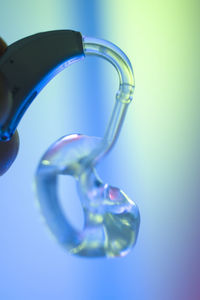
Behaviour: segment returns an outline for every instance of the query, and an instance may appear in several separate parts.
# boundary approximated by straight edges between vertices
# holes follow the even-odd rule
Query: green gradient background
[[[115,5],[111,19],[108,23],[111,27],[108,36],[116,43],[122,45],[133,63],[136,79],[136,87],[134,101],[126,121],[128,133],[124,137],[126,141],[126,164],[133,167],[136,180],[137,201],[140,207],[142,220],[139,241],[139,247],[145,247],[145,263],[154,296],[150,293],[148,299],[200,299],[200,275],[199,252],[200,245],[199,214],[199,114],[200,106],[199,102],[200,32],[200,21],[199,17],[200,3],[196,1],[124,1],[116,5],[116,1],[110,1],[110,8]]]
[[[118,142],[113,150],[98,168],[105,181],[122,188],[139,206],[141,214],[141,227],[136,248],[126,257],[115,260],[85,260],[70,256],[48,237],[39,220],[38,213],[33,206],[34,200],[33,192],[30,187],[36,166],[41,155],[50,143],[66,133],[80,132],[91,135],[102,135],[113,105],[115,93],[118,85],[117,76],[107,63],[91,59],[72,66],[65,72],[57,76],[41,93],[28,111],[19,127],[21,139],[21,150],[13,167],[0,181],[1,196],[0,200],[0,299],[77,300],[130,300],[200,300],[200,264],[199,260],[200,240],[199,202],[200,154],[199,122],[200,34],[200,3],[196,1],[99,1],[54,1],[16,1],[8,0],[1,3],[0,18],[1,34],[9,44],[25,36],[42,31],[64,28],[69,28],[81,31],[85,35],[95,36],[112,41],[124,50],[132,62],[136,79],[136,87],[133,102],[130,107]],[[66,210],[71,212],[73,222],[80,226],[81,214],[77,199],[67,204]],[[74,199],[75,192],[69,183],[66,188],[70,200]]]

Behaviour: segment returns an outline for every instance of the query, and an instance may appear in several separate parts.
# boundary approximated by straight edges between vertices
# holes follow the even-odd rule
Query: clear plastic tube
[[[105,59],[113,65],[117,71],[119,78],[119,88],[116,94],[116,100],[112,114],[104,136],[102,142],[99,146],[90,157],[89,164],[93,160],[94,164],[101,157],[111,149],[119,135],[121,127],[123,123],[129,103],[132,101],[135,84],[133,72],[131,64],[128,58],[122,50],[112,43],[108,41],[100,39],[88,37],[83,37],[83,44],[84,52],[86,56],[97,56]]]

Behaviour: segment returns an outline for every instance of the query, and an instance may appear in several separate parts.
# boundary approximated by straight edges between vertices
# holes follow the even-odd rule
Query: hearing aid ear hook
[[[83,47],[85,56],[92,55],[102,57],[114,65],[118,73],[120,81],[119,89],[117,93],[115,105],[105,134],[103,138],[92,137],[76,134],[63,137],[51,145],[42,158],[37,169],[35,180],[35,186],[41,210],[44,217],[49,228],[58,241],[72,254],[87,257],[97,257],[104,256],[109,257],[122,256],[128,253],[132,248],[136,241],[138,233],[140,220],[139,210],[132,200],[130,200],[126,194],[118,188],[109,185],[101,180],[97,174],[95,166],[100,160],[111,148],[116,140],[125,116],[128,105],[131,101],[134,87],[134,80],[131,65],[128,59],[122,51],[114,45],[106,41],[87,37],[83,37]],[[77,183],[77,188],[83,209],[84,215],[84,227],[82,231],[77,231],[66,218],[60,205],[58,194],[58,177],[60,174],[69,175],[74,177]]]
[[[97,56],[105,59],[113,65],[117,71],[119,78],[119,88],[116,95],[116,100],[115,104],[106,132],[104,136],[102,146],[103,144],[104,151],[96,149],[94,153],[97,161],[99,156],[100,155],[108,151],[112,146],[115,142],[118,136],[125,117],[128,105],[132,100],[135,85],[134,80],[133,72],[131,64],[127,56],[115,45],[105,40],[95,38],[87,37],[83,37],[83,46],[84,52],[86,56]],[[100,151],[98,156],[97,151]]]

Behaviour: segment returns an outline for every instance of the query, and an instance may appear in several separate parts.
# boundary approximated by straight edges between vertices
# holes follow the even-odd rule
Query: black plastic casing
[[[12,107],[6,120],[0,128],[0,140],[9,140],[14,132],[23,115],[31,103],[46,84],[59,72],[72,63],[81,59],[84,57],[83,45],[81,33],[70,30],[56,30],[58,31],[53,31],[36,34],[25,38],[16,42],[9,46],[4,54],[0,59],[0,72],[6,80],[13,97]]]

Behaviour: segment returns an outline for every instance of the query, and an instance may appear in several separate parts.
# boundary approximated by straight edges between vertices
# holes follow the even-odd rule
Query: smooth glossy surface
[[[42,212],[51,231],[62,245],[70,252],[79,256],[94,257],[105,256],[109,257],[122,256],[129,252],[135,244],[138,232],[140,219],[138,209],[132,200],[130,200],[126,194],[118,188],[110,186],[99,178],[94,167],[86,167],[85,162],[93,151],[101,141],[99,138],[80,135],[75,134],[61,138],[51,146],[42,158],[36,174],[36,186]],[[77,190],[79,194],[84,213],[84,226],[83,230],[79,232],[72,227],[65,217],[62,211],[57,194],[57,179],[60,174],[70,175],[74,177],[77,182]]]

